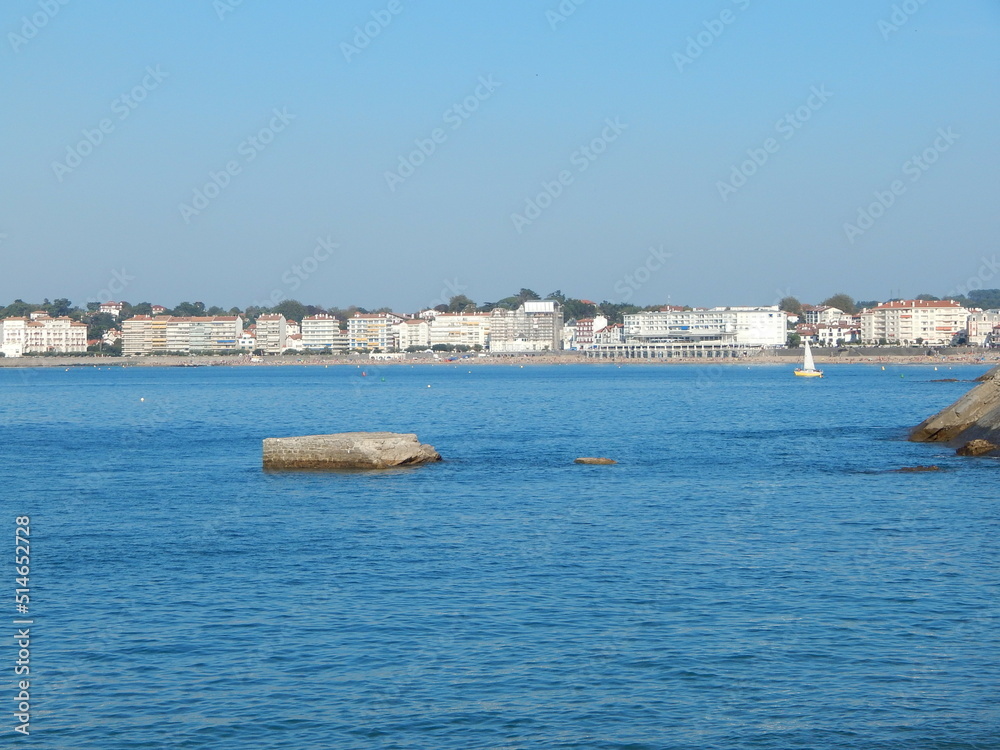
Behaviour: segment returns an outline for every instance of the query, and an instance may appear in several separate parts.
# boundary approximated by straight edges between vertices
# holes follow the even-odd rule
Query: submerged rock
[[[608,465],[617,464],[617,461],[609,458],[599,457],[582,457],[575,459],[574,463],[580,464],[597,465]]]
[[[932,465],[928,466],[923,466],[905,467],[895,470],[898,473],[909,473],[922,472],[941,471],[940,467],[936,465]]]
[[[984,439],[994,443],[1000,443],[1000,373],[1000,367],[995,367],[980,378],[981,382],[954,403],[923,422],[911,431],[909,440],[919,442],[940,442],[956,444],[966,443],[976,439]]]
[[[986,440],[980,439],[974,439],[957,449],[956,454],[964,456],[982,456],[998,450],[998,446]]]
[[[282,438],[268,438],[263,440],[263,468],[271,470],[307,469],[317,470],[381,469],[439,461],[441,457],[432,446],[420,443],[416,435],[385,432],[350,432],[344,433]]]

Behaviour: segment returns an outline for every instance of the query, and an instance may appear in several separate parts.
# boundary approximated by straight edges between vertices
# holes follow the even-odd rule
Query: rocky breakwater
[[[280,438],[267,438],[263,440],[263,468],[267,470],[336,470],[381,469],[440,461],[442,457],[432,446],[420,443],[416,435],[385,432],[352,432],[346,433]]]
[[[982,455],[996,452],[1000,443],[1000,367],[996,367],[978,379],[979,383],[954,403],[923,422],[911,431],[909,440],[919,442],[940,442],[956,447],[961,455]],[[992,445],[992,449],[983,450],[986,444]],[[974,447],[966,449],[972,442]]]

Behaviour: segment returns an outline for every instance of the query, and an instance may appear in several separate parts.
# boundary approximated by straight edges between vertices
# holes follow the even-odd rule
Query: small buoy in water
[[[367,374],[364,370],[361,374],[363,377],[366,376],[367,376]]]
[[[141,397],[140,400],[140,402],[144,402],[144,397]]]
[[[431,385],[429,384],[428,383],[427,388],[431,388]]]
[[[883,366],[881,367],[882,371],[885,371],[885,367]]]

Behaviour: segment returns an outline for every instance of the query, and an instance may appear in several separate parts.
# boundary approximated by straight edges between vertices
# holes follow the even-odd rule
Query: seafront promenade
[[[516,354],[458,355],[443,353],[437,358],[424,354],[406,355],[403,359],[376,360],[364,355],[277,355],[262,357],[239,355],[167,355],[126,357],[120,356],[32,356],[16,358],[0,358],[0,368],[75,367],[182,367],[225,366],[267,367],[282,366],[345,366],[362,367],[500,365],[514,366],[587,364],[594,365],[703,365],[722,366],[745,365],[794,365],[802,359],[802,349],[783,349],[766,352],[757,352],[744,357],[728,357],[724,358],[678,357],[666,359],[635,359],[629,358],[597,359],[579,352]],[[949,348],[937,350],[931,355],[925,348],[873,347],[842,350],[813,349],[816,364],[878,364],[911,365],[1000,363],[1000,350],[973,348]]]

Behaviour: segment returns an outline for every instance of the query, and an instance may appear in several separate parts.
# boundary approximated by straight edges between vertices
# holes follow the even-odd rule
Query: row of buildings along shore
[[[527,301],[515,310],[497,308],[490,312],[445,313],[430,309],[408,317],[392,313],[354,314],[343,328],[339,318],[323,313],[292,321],[279,314],[262,314],[248,327],[241,316],[179,317],[169,315],[164,307],[154,306],[154,315],[140,315],[121,321],[121,329],[107,332],[103,343],[112,343],[120,336],[123,355],[214,353],[282,354],[291,352],[344,353],[356,351],[382,355],[427,349],[513,353],[573,350],[597,357],[743,356],[757,350],[786,347],[791,333],[820,346],[860,345],[911,345],[946,346],[961,343],[979,346],[1000,346],[1000,310],[967,309],[955,301],[900,300],[883,303],[852,316],[834,307],[804,305],[800,316],[783,311],[776,306],[691,308],[672,306],[625,315],[623,324],[611,324],[605,316],[565,320],[561,304],[553,300]],[[39,310],[29,317],[0,319],[0,351],[7,357],[46,353],[82,353],[87,351],[86,325],[64,317],[51,317]],[[101,312],[121,311],[121,302],[101,306]]]
[[[34,311],[27,317],[15,317],[0,319],[0,351],[6,357],[20,357],[26,354],[55,353],[84,353],[88,350],[87,325],[67,317],[52,317],[43,311]]]

